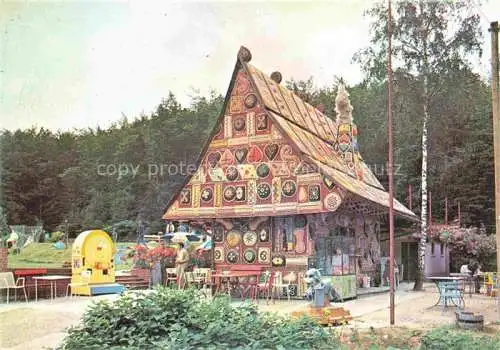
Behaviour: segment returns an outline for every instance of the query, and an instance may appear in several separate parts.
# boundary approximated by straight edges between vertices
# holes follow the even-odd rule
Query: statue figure
[[[318,269],[313,268],[308,270],[304,279],[308,287],[304,296],[305,300],[314,301],[315,289],[324,288],[324,293],[325,299],[323,305],[325,306],[329,305],[330,301],[334,300],[338,300],[343,302],[343,299],[337,291],[333,287],[330,282],[323,282],[321,279],[321,274]]]
[[[353,122],[352,112],[353,108],[350,102],[349,95],[343,83],[339,83],[337,94],[335,101],[336,104],[335,111],[337,114],[337,124],[345,123],[350,124]]]

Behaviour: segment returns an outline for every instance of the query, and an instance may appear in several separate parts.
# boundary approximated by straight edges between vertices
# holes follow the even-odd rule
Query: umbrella
[[[187,238],[187,232],[175,232],[171,240],[172,242],[177,243],[185,243],[189,242]]]
[[[196,249],[199,250],[211,250],[212,248],[212,241],[210,237],[209,237]]]

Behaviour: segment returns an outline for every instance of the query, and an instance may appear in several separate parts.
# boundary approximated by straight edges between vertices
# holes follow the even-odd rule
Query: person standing
[[[179,288],[184,288],[185,284],[185,270],[187,266],[189,258],[189,254],[184,245],[185,244],[181,242],[180,244],[179,242],[179,249],[177,253],[176,262],[176,269],[178,285]]]

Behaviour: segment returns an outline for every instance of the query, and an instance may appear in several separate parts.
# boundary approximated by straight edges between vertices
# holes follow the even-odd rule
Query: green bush
[[[197,291],[190,290],[184,291],[160,287],[152,293],[146,295],[137,293],[127,294],[114,301],[101,301],[94,304],[85,312],[81,325],[69,329],[60,349],[92,349],[111,348],[144,349],[177,349],[182,350],[201,349],[338,349],[338,342],[328,330],[305,318],[293,320],[275,315],[258,313],[255,305],[232,306],[227,298],[216,298],[212,301],[204,300]]]
[[[49,239],[49,242],[54,243],[58,242],[60,239],[64,237],[64,233],[60,231],[55,231],[57,232],[52,232]]]
[[[460,330],[448,326],[449,327],[442,327],[429,331],[422,337],[421,342],[422,346],[421,347],[422,350],[468,350],[473,349],[490,350],[496,350],[500,349],[500,336],[493,337],[483,334],[479,334],[472,331]]]
[[[135,221],[129,220],[125,220],[113,224],[107,232],[111,235],[115,229],[118,239],[123,239],[133,237],[135,237],[137,233],[137,224]]]

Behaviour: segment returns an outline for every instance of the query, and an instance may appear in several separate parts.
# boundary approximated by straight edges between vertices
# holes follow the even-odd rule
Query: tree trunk
[[[418,259],[415,284],[413,290],[423,290],[423,285],[425,266],[425,256],[427,236],[427,214],[428,210],[427,205],[428,198],[427,197],[427,167],[428,145],[428,124],[429,116],[428,107],[429,103],[428,84],[428,77],[426,73],[424,73],[423,91],[424,109],[422,139],[422,162],[421,185],[421,232],[420,241],[418,247]]]

